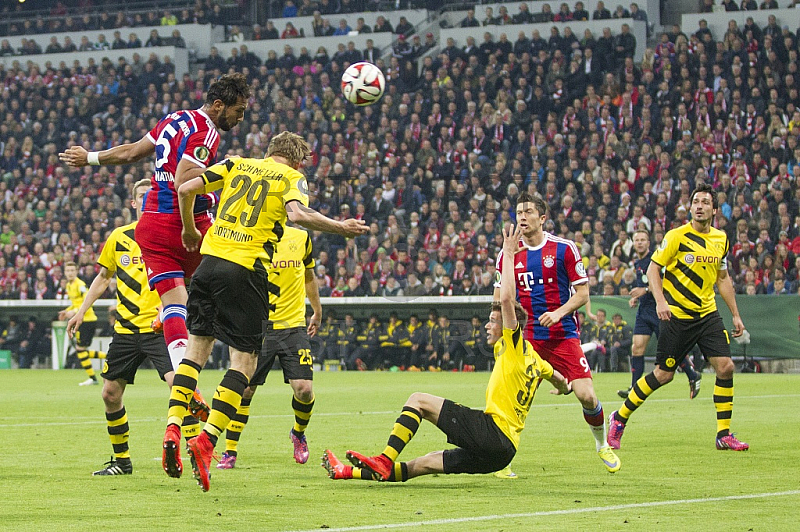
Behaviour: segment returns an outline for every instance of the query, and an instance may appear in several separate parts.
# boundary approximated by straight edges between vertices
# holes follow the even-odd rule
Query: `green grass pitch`
[[[800,493],[800,426],[800,375],[736,375],[733,430],[752,447],[748,453],[721,452],[714,449],[715,415],[711,399],[714,375],[705,374],[700,397],[690,402],[684,375],[659,391],[631,418],[620,454],[623,470],[613,475],[606,472],[595,452],[593,441],[575,398],[551,396],[546,382],[536,396],[513,468],[520,478],[506,481],[488,475],[430,476],[399,484],[329,480],[319,464],[323,449],[332,448],[341,458],[348,448],[368,453],[381,452],[404,400],[414,391],[433,393],[482,409],[488,373],[316,373],[316,407],[307,433],[312,457],[307,465],[295,465],[288,433],[292,423],[290,389],[276,372],[257,393],[239,449],[239,464],[234,471],[212,471],[211,492],[203,493],[192,478],[187,458],[183,479],[168,478],[160,467],[160,452],[169,392],[153,371],[142,371],[126,394],[134,475],[123,477],[91,477],[111,455],[99,387],[77,387],[86,374],[76,371],[0,371],[0,486],[4,492],[0,512],[0,530],[263,530],[376,529],[385,524],[401,530],[416,526],[431,530],[714,530],[769,531],[796,530]],[[443,434],[426,422],[400,457],[406,459],[447,447]],[[628,374],[599,374],[595,382],[607,414],[620,405],[614,390],[628,385]],[[201,375],[201,387],[208,399],[223,373],[207,369]]]

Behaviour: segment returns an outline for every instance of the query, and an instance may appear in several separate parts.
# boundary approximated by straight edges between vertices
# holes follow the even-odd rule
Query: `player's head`
[[[65,263],[64,268],[64,273],[67,280],[71,282],[77,278],[77,266],[75,262],[69,262]]]
[[[694,221],[701,223],[710,222],[716,212],[718,205],[718,200],[717,193],[709,184],[701,183],[696,186],[690,197],[691,209],[691,213]]]
[[[240,73],[223,75],[210,86],[206,94],[205,106],[209,111],[209,116],[217,127],[223,131],[228,131],[243,119],[250,93],[250,87],[245,76]]]
[[[541,197],[532,195],[526,192],[522,192],[517,198],[516,211],[517,222],[521,229],[524,236],[531,236],[541,231],[547,215],[547,206],[545,202]]]
[[[284,158],[288,161],[288,165],[296,169],[300,167],[301,163],[310,155],[311,151],[309,146],[305,140],[299,135],[288,131],[285,131],[272,138],[267,149],[266,157],[280,156]]]
[[[650,236],[648,231],[644,229],[637,229],[633,235],[633,245],[636,252],[641,255],[645,254],[648,250],[650,246]]]
[[[130,191],[131,205],[137,214],[141,211],[144,200],[144,196],[151,187],[151,183],[150,179],[143,179],[138,181],[132,186]]]
[[[502,336],[503,327],[502,306],[500,302],[496,301],[492,303],[489,319],[485,327],[487,334],[487,343],[493,346]],[[514,304],[515,317],[521,330],[523,330],[528,318],[528,314],[519,302],[515,301]]]

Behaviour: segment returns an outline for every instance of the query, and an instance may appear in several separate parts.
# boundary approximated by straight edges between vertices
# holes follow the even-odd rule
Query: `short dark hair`
[[[523,203],[533,203],[537,211],[540,216],[547,214],[547,204],[541,197],[537,195],[533,195],[525,191],[524,190],[517,198],[516,205],[519,205]]]
[[[527,312],[518,301],[514,301],[514,307],[515,317],[518,323],[521,330],[524,330],[528,318],[528,314]],[[502,313],[502,304],[498,301],[494,301],[491,305],[491,311],[497,311]]]
[[[246,99],[250,97],[251,91],[246,77],[243,73],[225,74],[217,79],[208,89],[205,102],[207,104],[213,104],[214,101],[219,100],[228,106],[235,105],[240,97]]]
[[[712,186],[706,183],[701,183],[696,186],[690,197],[690,203],[692,202],[696,194],[701,193],[710,193],[712,200],[712,205],[714,209],[718,209],[718,199],[716,190],[714,190]]]

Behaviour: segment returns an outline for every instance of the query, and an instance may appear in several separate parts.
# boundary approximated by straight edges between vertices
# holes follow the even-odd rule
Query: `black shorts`
[[[456,474],[460,473],[477,474],[491,473],[502,469],[510,463],[515,455],[516,449],[511,441],[498,427],[491,416],[482,411],[472,409],[445,399],[437,425],[447,436],[447,441],[458,448],[443,451],[443,469],[445,474]]]
[[[684,320],[673,317],[668,321],[661,321],[661,334],[658,341],[656,363],[663,371],[675,371],[696,343],[705,357],[730,357],[729,336],[719,312],[715,311],[707,315],[697,319]]]
[[[101,376],[105,379],[110,380],[123,379],[129,384],[133,384],[137,370],[146,359],[150,359],[163,381],[166,373],[173,371],[171,360],[163,335],[155,333],[131,334],[123,334],[115,333],[109,348]]]
[[[256,386],[263,385],[277,357],[282,367],[285,384],[292,380],[313,380],[313,362],[310,343],[305,327],[300,327],[285,329],[274,329],[267,327],[265,331],[265,339],[256,370],[250,381],[250,385]]]
[[[268,293],[266,273],[250,270],[238,264],[216,257],[206,255],[192,277],[187,305],[187,328],[189,333],[196,336],[207,336],[213,337],[242,352],[257,353],[261,350],[263,336],[262,327],[268,316]]]
[[[653,333],[659,338],[660,330],[660,324],[661,320],[659,319],[654,306],[642,306],[640,305],[636,315],[633,333],[635,335],[641,335],[652,336]]]
[[[89,348],[95,335],[97,324],[96,320],[91,322],[84,322],[79,326],[77,335],[76,336],[76,345],[85,348]]]

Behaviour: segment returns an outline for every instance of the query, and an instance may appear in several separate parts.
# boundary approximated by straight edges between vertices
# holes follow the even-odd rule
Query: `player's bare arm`
[[[89,152],[81,146],[73,146],[58,154],[60,161],[71,167],[82,167],[90,164],[101,165],[131,164],[151,155],[155,152],[155,145],[146,136],[139,140],[139,141],[114,147],[100,152]],[[97,157],[96,161],[89,160],[93,155]]]
[[[181,159],[178,163],[174,181],[174,185],[176,190],[180,188],[185,183],[203,174],[207,169],[185,159]]]
[[[367,233],[369,229],[363,220],[357,220],[352,218],[341,221],[337,221],[327,217],[310,208],[305,206],[298,201],[291,201],[286,204],[286,209],[289,220],[308,229],[338,234],[347,238],[351,238],[357,236]]]
[[[655,262],[651,262],[647,271],[648,282],[656,302],[656,311],[659,319],[667,321],[671,318],[671,312],[669,306],[663,293],[663,286],[660,272],[662,267]]]
[[[572,387],[570,382],[568,382],[564,376],[556,370],[554,368],[553,375],[550,379],[546,379],[554,386],[554,389],[550,391],[551,394],[556,395],[567,395],[572,392]]]
[[[69,337],[73,338],[76,332],[83,322],[85,314],[107,289],[114,275],[115,274],[105,267],[101,266],[100,271],[95,278],[90,286],[80,307],[70,319],[67,325],[67,332]]]
[[[565,316],[574,312],[589,302],[589,290],[588,283],[585,282],[574,286],[575,291],[567,302],[554,311],[542,313],[539,317],[539,324],[545,327],[550,327],[558,322]]]
[[[503,229],[504,242],[503,243],[503,259],[501,278],[501,285],[499,289],[499,299],[501,304],[503,323],[503,328],[512,330],[516,329],[518,324],[515,313],[514,306],[516,299],[516,287],[514,283],[514,256],[518,248],[518,243],[522,234],[521,229],[519,225],[507,224]]]
[[[202,235],[196,226],[193,213],[194,201],[195,196],[205,192],[206,186],[201,176],[197,176],[181,185],[178,191],[178,200],[180,213],[183,226],[182,235],[182,241],[185,248],[188,252],[194,252],[198,250]]]
[[[734,329],[733,336],[737,337],[742,335],[745,329],[744,325],[739,313],[735,297],[735,291],[731,279],[726,270],[719,270],[716,284],[720,294],[731,312],[733,317],[732,320]]]
[[[313,269],[307,268],[305,271],[305,285],[306,293],[312,308],[313,313],[309,321],[307,329],[307,333],[310,338],[315,336],[321,323],[322,315],[322,307],[319,294],[318,285],[315,278]]]

